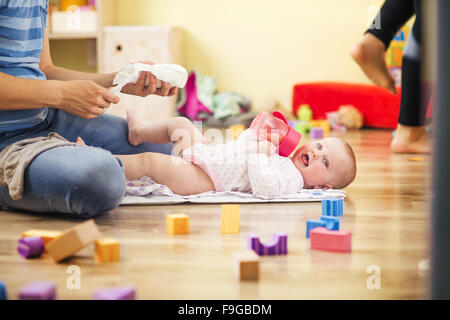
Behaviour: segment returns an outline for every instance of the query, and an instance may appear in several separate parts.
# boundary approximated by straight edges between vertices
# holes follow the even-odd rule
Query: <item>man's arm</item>
[[[59,80],[63,81],[78,80],[88,80],[93,81],[99,85],[106,88],[112,87],[112,83],[116,73],[101,74],[81,72],[71,70],[55,66],[53,64],[50,53],[49,43],[48,36],[48,32],[46,31],[40,58],[39,67],[41,71],[45,74],[48,80]]]
[[[58,67],[53,65],[50,52],[48,36],[48,32],[46,31],[41,54],[39,66],[49,80],[60,80],[64,81],[77,80],[89,80],[94,82],[103,87],[108,88],[112,87],[114,78],[117,72],[103,74],[80,72]],[[161,88],[156,88],[157,79],[150,73],[148,72],[142,72],[136,84],[128,84],[122,88],[121,92],[144,97],[151,94],[154,94],[162,96],[172,96],[177,92],[177,88],[170,88],[170,84],[165,82],[161,82]],[[148,77],[149,81],[148,86],[145,86],[146,77]],[[151,62],[147,61],[145,63],[152,64]]]

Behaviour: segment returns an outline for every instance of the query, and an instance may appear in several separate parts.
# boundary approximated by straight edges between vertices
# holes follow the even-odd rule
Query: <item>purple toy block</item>
[[[46,282],[33,282],[23,287],[22,287],[19,293],[19,300],[56,300],[56,289],[54,283]]]
[[[247,248],[255,251],[259,256],[266,255],[276,255],[287,254],[287,233],[275,233],[271,240],[265,244],[261,243],[258,236],[254,234],[247,234]]]
[[[324,135],[323,128],[319,127],[313,127],[310,129],[311,139],[322,139]]]
[[[94,293],[93,298],[96,300],[135,300],[136,293],[136,289],[132,286],[127,286],[129,287],[121,287],[111,288],[99,290]]]
[[[44,250],[44,244],[43,239],[37,236],[32,236],[30,237],[26,237],[19,239],[17,247],[17,250],[20,255],[25,258],[29,258],[40,257],[42,254]]]

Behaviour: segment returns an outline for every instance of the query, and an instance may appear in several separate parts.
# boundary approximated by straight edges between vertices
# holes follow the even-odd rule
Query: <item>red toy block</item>
[[[311,230],[310,235],[310,248],[313,250],[317,250],[339,252],[351,252],[351,231],[336,231],[328,230],[327,228],[319,227]]]

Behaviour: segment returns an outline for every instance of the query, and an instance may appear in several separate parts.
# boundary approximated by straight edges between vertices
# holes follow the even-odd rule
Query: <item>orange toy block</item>
[[[89,220],[80,224],[79,224],[65,232],[59,237],[53,240],[47,244],[47,248],[48,252],[56,263],[74,254],[83,248],[92,243],[100,237],[100,233],[94,221],[95,220]]]
[[[48,252],[46,247],[49,242],[55,239],[63,234],[63,232],[50,230],[30,229],[30,230],[23,232],[21,235],[22,239],[24,237],[38,236],[43,240],[44,244],[44,252]]]
[[[166,217],[166,227],[167,233],[172,234],[188,234],[189,232],[189,216],[188,216],[184,214],[168,214]]]
[[[246,127],[243,125],[231,125],[233,126],[229,126],[227,130],[227,133],[230,139],[235,140],[237,140],[241,134],[245,131]]]
[[[120,245],[118,241],[114,239],[110,238],[103,238],[95,241],[95,259],[100,262],[107,262],[120,261]]]
[[[240,206],[236,204],[226,204],[222,205],[221,228],[221,233],[224,234],[230,234],[239,233],[240,231]]]
[[[233,252],[234,272],[235,278],[238,280],[259,280],[259,263],[260,259],[258,255],[252,250],[245,250],[243,251],[239,251]]]

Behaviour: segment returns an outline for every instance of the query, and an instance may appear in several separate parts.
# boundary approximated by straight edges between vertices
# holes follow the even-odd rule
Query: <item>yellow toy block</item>
[[[118,241],[112,238],[104,238],[96,240],[95,245],[95,258],[97,261],[104,262],[120,261],[120,245]]]
[[[166,227],[167,233],[172,234],[188,234],[189,232],[189,216],[188,216],[184,214],[170,214],[166,215]]]
[[[240,124],[241,125],[233,125],[228,127],[227,132],[228,136],[233,140],[237,140],[242,133],[246,130],[246,128],[245,126]]]
[[[224,204],[222,206],[221,229],[221,233],[224,234],[230,234],[239,233],[240,231],[240,206],[236,204]]]
[[[45,248],[44,252],[48,252],[46,246],[49,242],[55,239],[63,234],[63,232],[50,230],[31,229],[29,230],[24,232],[21,234],[21,238],[26,237],[36,236],[41,237],[44,243],[44,248]]]
[[[319,127],[323,129],[324,135],[325,137],[329,135],[330,131],[330,124],[328,120],[313,120],[309,123],[311,123],[312,127]]]

